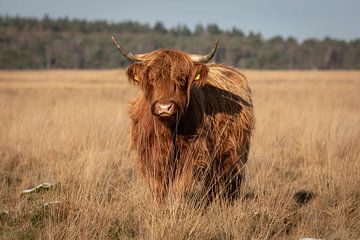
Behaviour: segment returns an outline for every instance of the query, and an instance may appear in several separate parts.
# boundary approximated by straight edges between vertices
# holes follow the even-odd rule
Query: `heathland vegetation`
[[[245,33],[237,28],[226,30],[220,29],[216,24],[198,25],[191,31],[186,25],[180,25],[169,29],[165,27],[163,23],[158,22],[152,26],[131,21],[116,23],[111,23],[104,21],[88,21],[64,18],[52,19],[46,16],[41,19],[4,16],[0,16],[0,69],[87,68],[106,68],[123,67],[129,63],[123,58],[119,57],[111,42],[111,35],[117,35],[121,43],[129,50],[136,52],[144,52],[160,48],[175,48],[195,53],[206,53],[217,38],[221,43],[215,61],[242,68],[271,69],[360,69],[360,39],[348,41],[326,38],[321,40],[317,39],[308,39],[300,42],[294,38],[285,38],[278,36],[265,40],[260,33]]]
[[[170,201],[161,207],[155,207],[146,183],[136,171],[134,153],[129,150],[129,130],[128,101],[136,96],[136,88],[129,86],[123,70],[54,70],[50,71],[0,71],[0,239],[214,239],[298,239],[302,237],[313,237],[323,239],[360,239],[360,131],[359,72],[339,71],[244,71],[252,88],[257,122],[246,170],[247,176],[243,189],[244,193],[254,193],[252,198],[240,200],[230,206],[223,206],[216,203],[205,209],[176,201]],[[45,182],[56,184],[52,190],[23,195],[19,192]],[[301,197],[294,199],[293,195],[302,189],[313,193],[314,198],[303,206]]]

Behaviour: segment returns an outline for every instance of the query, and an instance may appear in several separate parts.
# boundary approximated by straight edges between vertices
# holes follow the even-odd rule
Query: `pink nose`
[[[160,116],[169,116],[175,113],[175,104],[172,102],[161,102],[159,101],[155,103],[154,114]]]

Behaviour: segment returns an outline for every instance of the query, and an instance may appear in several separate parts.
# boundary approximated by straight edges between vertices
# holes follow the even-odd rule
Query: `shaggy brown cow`
[[[149,183],[151,191],[156,199],[162,202],[169,192],[179,196],[193,196],[211,201],[216,197],[228,199],[238,198],[240,185],[244,176],[244,165],[247,160],[249,149],[251,133],[254,126],[254,117],[250,90],[245,76],[235,69],[227,66],[215,64],[205,64],[214,56],[217,46],[217,41],[211,52],[205,56],[195,55],[176,50],[161,49],[143,54],[126,53],[113,36],[113,40],[121,54],[130,60],[136,62],[128,67],[127,76],[130,82],[138,86],[141,90],[140,94],[132,104],[129,112],[132,120],[131,138],[132,148],[137,151],[138,161],[142,174]]]

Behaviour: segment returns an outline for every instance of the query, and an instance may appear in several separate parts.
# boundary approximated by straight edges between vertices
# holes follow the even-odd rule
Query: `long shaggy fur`
[[[254,116],[250,90],[245,76],[235,69],[227,66],[215,64],[206,64],[207,72],[202,84],[188,86],[186,93],[178,97],[185,103],[178,108],[182,110],[173,124],[164,123],[152,115],[151,108],[144,90],[131,105],[130,116],[132,120],[131,139],[132,148],[137,151],[139,168],[147,181],[155,198],[161,201],[170,193],[183,197],[194,197],[211,201],[215,198],[236,199],[239,195],[240,185],[244,177],[244,166],[248,157],[251,134],[254,127]],[[170,79],[174,76],[191,75],[191,69],[195,67],[186,53],[172,50],[159,50],[149,55],[149,60],[142,64],[142,69],[150,69],[162,72],[160,76]],[[141,76],[145,76],[147,70],[143,70]],[[147,88],[146,83],[141,83],[143,88]],[[131,75],[128,69],[129,80]]]

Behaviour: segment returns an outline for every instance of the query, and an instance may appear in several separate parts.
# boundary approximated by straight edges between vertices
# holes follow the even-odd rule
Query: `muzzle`
[[[152,106],[152,114],[155,116],[163,118],[170,117],[176,115],[178,107],[177,106],[174,101],[156,101]]]

